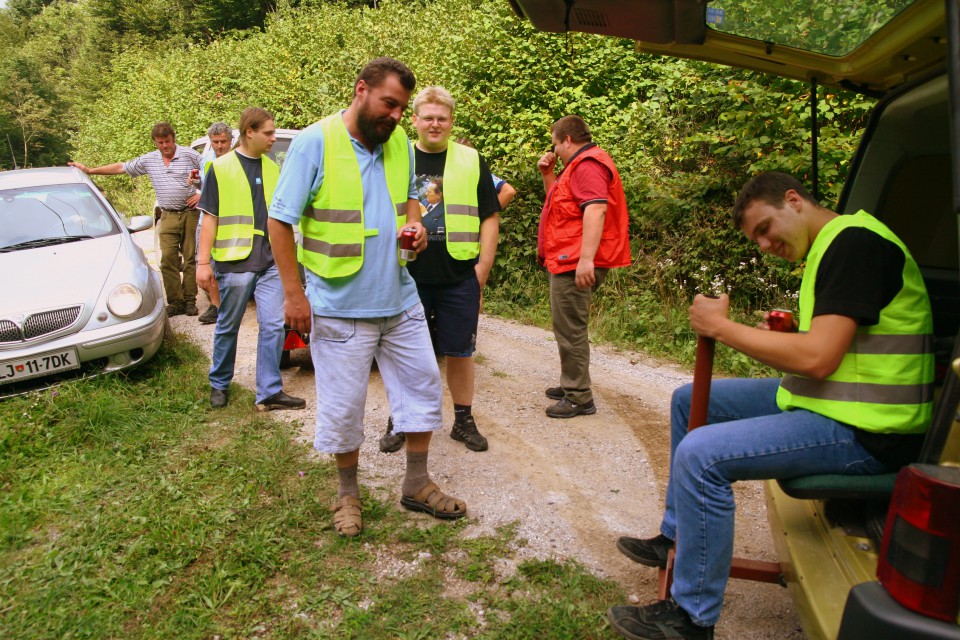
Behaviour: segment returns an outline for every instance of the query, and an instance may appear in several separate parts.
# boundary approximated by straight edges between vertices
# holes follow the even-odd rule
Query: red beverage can
[[[401,231],[399,242],[399,253],[400,259],[407,261],[412,261],[416,260],[416,251],[414,247],[414,244],[417,232],[415,228],[407,227]]]
[[[791,311],[782,309],[775,309],[769,312],[767,323],[771,331],[786,332],[791,332],[794,327],[793,315]]]
[[[193,181],[199,180],[200,174],[200,170],[196,168],[192,169],[191,170],[190,175],[190,179]]]

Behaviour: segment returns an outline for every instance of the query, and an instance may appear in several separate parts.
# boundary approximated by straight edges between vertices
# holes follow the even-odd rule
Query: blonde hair
[[[418,114],[420,106],[424,104],[437,104],[448,107],[452,115],[455,109],[455,102],[451,94],[445,88],[438,86],[428,86],[420,91],[415,98],[413,102],[413,110],[414,114]]]

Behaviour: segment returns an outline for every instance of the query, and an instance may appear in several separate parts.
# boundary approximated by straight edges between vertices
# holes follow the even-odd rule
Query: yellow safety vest
[[[867,431],[885,433],[923,433],[931,420],[934,383],[934,362],[931,307],[918,266],[905,246],[885,225],[866,212],[860,211],[854,215],[842,215],[832,220],[821,230],[810,249],[800,291],[799,331],[808,331],[812,322],[815,282],[820,261],[829,246],[840,232],[851,227],[863,227],[894,243],[904,251],[903,286],[891,302],[881,311],[877,325],[859,327],[837,371],[822,381],[795,374],[785,374],[777,394],[778,406],[784,410],[803,408]]]
[[[252,250],[254,235],[264,236],[264,231],[254,228],[254,206],[252,192],[247,176],[234,150],[216,159],[212,164],[217,183],[219,200],[219,211],[217,233],[211,253],[212,258],[219,262],[237,261],[247,258]],[[270,204],[279,176],[279,167],[268,156],[261,156],[263,185],[265,202]]]
[[[359,164],[341,113],[330,115],[320,122],[324,137],[324,177],[321,187],[299,222],[304,241],[298,251],[300,262],[322,278],[335,278],[349,276],[359,271],[363,263],[365,237],[378,234],[378,229],[367,230],[364,226],[363,198],[364,194]],[[397,230],[405,224],[410,181],[410,154],[409,141],[399,126],[383,147],[386,180],[391,199],[395,205]],[[406,263],[397,256],[402,266]]]
[[[477,192],[480,176],[479,153],[475,149],[450,141],[447,150],[443,178],[443,195],[447,250],[453,259],[466,260],[476,258],[479,254],[480,224]]]

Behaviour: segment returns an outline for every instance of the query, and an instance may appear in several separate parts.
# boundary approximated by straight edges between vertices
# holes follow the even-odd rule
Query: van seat
[[[887,473],[875,475],[852,475],[830,474],[814,475],[778,480],[778,484],[785,494],[796,499],[823,499],[832,498],[855,499],[888,499],[893,492],[897,473]]]

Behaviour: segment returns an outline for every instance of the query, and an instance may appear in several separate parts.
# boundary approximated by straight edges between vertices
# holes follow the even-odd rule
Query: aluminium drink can
[[[782,309],[775,309],[769,312],[767,323],[771,331],[788,332],[792,331],[794,326],[793,315],[791,311]]]
[[[416,236],[416,228],[408,227],[402,230],[399,240],[399,258],[408,262],[416,260],[417,255],[414,244]]]

